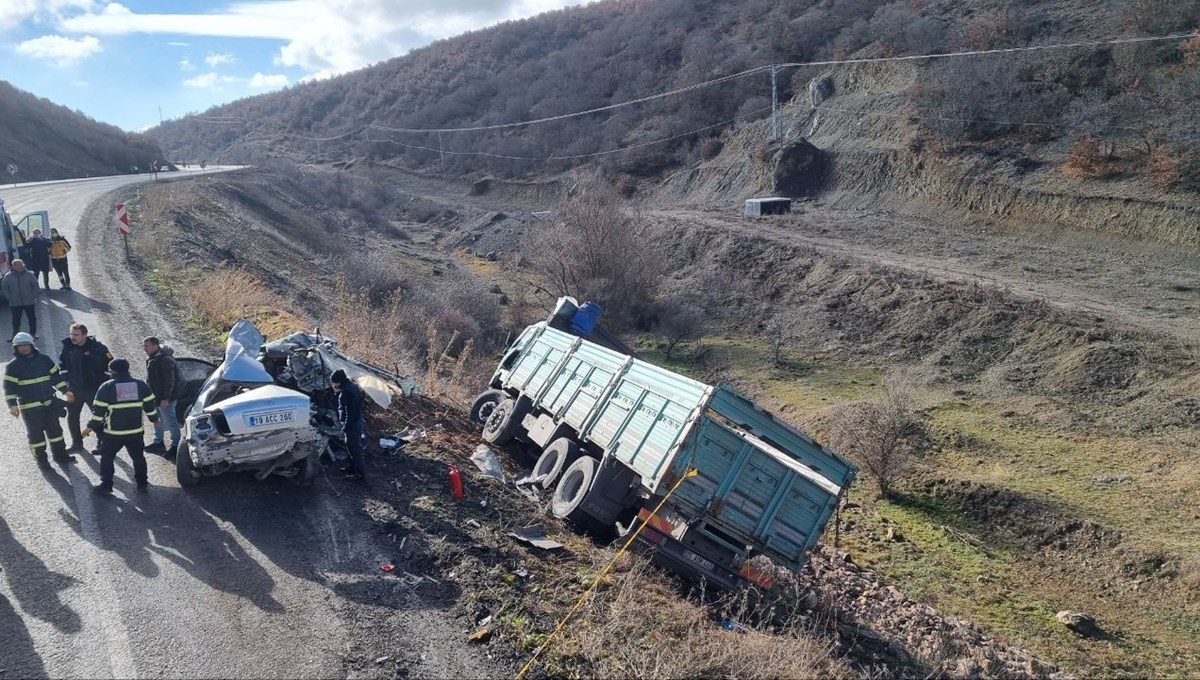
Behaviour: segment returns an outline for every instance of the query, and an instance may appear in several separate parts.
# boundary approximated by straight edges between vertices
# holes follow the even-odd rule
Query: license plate
[[[295,415],[293,411],[285,411],[248,416],[245,416],[247,426],[254,427],[279,424],[293,422]]]
[[[709,560],[690,551],[691,550],[683,549],[683,555],[685,559],[701,567],[706,570],[712,571],[715,567],[715,564]]]

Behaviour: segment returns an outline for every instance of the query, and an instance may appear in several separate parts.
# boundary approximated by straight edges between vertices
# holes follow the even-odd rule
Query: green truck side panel
[[[841,490],[853,480],[854,466],[725,386],[713,387],[639,360],[635,360],[539,323],[521,335],[517,359],[502,374],[505,387],[518,389],[541,409],[635,471],[648,491],[662,495],[689,468],[695,467],[699,474],[683,483],[671,500],[673,511],[702,525],[710,536],[741,549],[747,545],[790,568],[799,569],[805,553],[816,541],[837,503]]]

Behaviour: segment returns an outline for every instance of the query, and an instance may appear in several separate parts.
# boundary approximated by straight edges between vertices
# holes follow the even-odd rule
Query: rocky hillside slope
[[[629,187],[654,185],[664,175],[722,166],[737,174],[747,155],[763,155],[761,122],[770,111],[771,81],[768,69],[651,101],[545,124],[440,135],[421,130],[497,125],[594,109],[774,64],[1043,46],[1078,41],[1185,34],[1200,25],[1200,8],[1167,0],[1075,0],[1031,6],[1004,0],[963,3],[947,0],[755,0],[742,3],[608,0],[454,38],[365,70],[214,108],[201,116],[172,121],[151,131],[173,155],[250,160],[280,154],[315,162],[382,161],[458,176],[553,177],[579,163],[600,164]],[[1179,243],[1194,243],[1195,198],[1200,188],[1200,124],[1187,112],[1200,86],[1200,39],[1180,39],[998,54],[959,59],[893,62],[865,67],[783,67],[778,78],[781,100],[794,102],[787,127],[788,138],[809,137],[820,148],[839,154],[826,181],[806,190],[835,191],[843,203],[905,204],[937,213],[948,207],[985,218],[1045,219],[1055,225],[1080,226]],[[757,192],[761,186],[727,176],[688,193],[699,201]],[[749,125],[754,138],[731,139],[730,120]],[[678,174],[668,193],[680,194]]]
[[[9,83],[0,81],[0,171],[12,164],[19,169],[14,178],[6,172],[0,175],[0,181],[16,180],[22,182],[129,173],[136,168],[146,172],[154,160],[163,160],[164,156],[156,140],[148,136],[127,133],[113,126],[97,122],[79,113],[13,87]]]

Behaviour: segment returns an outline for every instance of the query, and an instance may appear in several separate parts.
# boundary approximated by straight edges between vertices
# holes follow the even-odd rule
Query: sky
[[[145,130],[162,119],[176,118],[228,101],[350,71],[401,55],[436,40],[505,21],[584,3],[578,0],[125,0],[119,3],[99,0],[0,0],[0,80],[129,131]]]

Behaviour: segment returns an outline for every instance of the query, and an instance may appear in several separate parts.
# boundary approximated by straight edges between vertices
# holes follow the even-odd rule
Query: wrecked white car
[[[197,359],[177,358],[188,388],[178,407],[183,437],[176,454],[177,479],[182,486],[196,485],[202,477],[234,471],[251,471],[259,481],[276,474],[303,486],[310,485],[320,473],[323,455],[334,461],[345,457],[345,446],[329,377],[339,367],[358,383],[367,397],[385,409],[393,397],[415,394],[417,383],[341,354],[334,339],[300,332],[269,344],[253,324],[242,319],[230,331],[223,362],[218,366]]]

